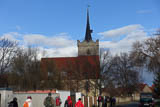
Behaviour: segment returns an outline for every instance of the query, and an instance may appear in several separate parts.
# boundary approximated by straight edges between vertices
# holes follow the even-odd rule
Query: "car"
[[[152,95],[152,93],[141,93],[140,96],[140,102],[139,107],[154,107],[155,103],[154,105],[154,99]]]

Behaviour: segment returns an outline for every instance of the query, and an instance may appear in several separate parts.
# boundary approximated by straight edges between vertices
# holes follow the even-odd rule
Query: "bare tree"
[[[56,63],[56,60],[55,60],[51,58],[45,58],[41,60],[41,78],[42,76],[41,84],[41,88],[46,89],[54,89],[52,88],[60,89],[64,89],[63,84],[65,83],[63,83],[65,79],[64,75],[62,75],[61,67],[58,67]]]
[[[37,53],[38,55],[38,50],[35,48],[28,47],[28,49],[22,49],[22,48],[18,50],[16,56],[13,58],[12,63],[11,70],[12,70],[10,78],[10,83],[12,86],[16,86],[15,89],[18,90],[27,90],[32,89],[37,90],[35,89],[39,88],[40,76],[40,62],[37,57],[38,56]]]
[[[137,42],[133,44],[133,48],[131,53],[132,57],[135,61],[138,66],[146,66],[150,72],[151,71],[156,72],[160,70],[160,66],[159,68],[160,62],[160,47],[159,49],[160,45],[160,36],[155,37],[157,38],[150,38],[146,40],[145,41],[140,43],[141,42]]]
[[[137,86],[139,83],[139,74],[137,70],[132,62],[132,61],[127,53],[121,53],[121,55],[119,56],[117,55],[113,57],[110,63],[112,63],[109,65],[111,65],[105,75],[107,77],[106,82],[106,84],[105,84],[108,91],[109,93],[110,91],[111,96],[114,96],[114,94],[126,95],[131,94],[136,91],[137,91]],[[112,94],[113,90],[115,90],[114,93],[113,92]]]
[[[9,39],[1,38],[0,39],[0,79],[1,77],[0,82],[0,87],[9,86],[7,85],[8,83],[8,79],[7,81],[8,76],[5,74],[8,73],[10,71],[10,67],[11,61],[15,55],[16,53],[17,47],[17,43],[13,41],[7,40]]]
[[[155,84],[154,93],[155,91],[156,95],[159,95],[160,97],[160,92],[159,94],[158,90],[160,87],[160,80],[159,82],[160,78],[159,79],[160,75],[160,65],[159,67],[160,63],[160,29],[158,29],[154,37],[152,37],[146,40],[141,42],[137,42],[133,44],[133,48],[131,53],[132,57],[132,60],[133,58],[135,63],[136,61],[136,65],[141,67],[144,68],[148,68],[147,70],[154,73],[155,79],[154,77],[154,81],[153,83]]]
[[[4,38],[3,38],[1,39],[0,40],[0,75],[1,75],[7,72],[8,70],[9,72],[9,67],[11,63],[10,63],[13,57],[15,56],[17,48],[17,43]]]
[[[108,78],[107,75],[108,77],[108,73],[111,66],[111,61],[112,57],[110,52],[107,48],[107,50],[103,48],[101,48],[100,51],[100,57],[99,55],[100,59],[100,73],[99,78],[97,82],[98,87],[100,96],[102,93],[102,86],[104,89],[104,86]]]

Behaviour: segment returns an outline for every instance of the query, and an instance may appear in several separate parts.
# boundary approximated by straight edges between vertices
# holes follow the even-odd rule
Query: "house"
[[[152,93],[153,91],[153,89],[149,86],[146,84],[143,83],[139,85],[139,92],[142,93]]]

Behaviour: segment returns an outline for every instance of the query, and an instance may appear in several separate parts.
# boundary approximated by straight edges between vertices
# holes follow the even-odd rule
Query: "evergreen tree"
[[[160,97],[160,72],[156,72],[154,82],[153,81],[154,85],[154,92],[157,97]]]

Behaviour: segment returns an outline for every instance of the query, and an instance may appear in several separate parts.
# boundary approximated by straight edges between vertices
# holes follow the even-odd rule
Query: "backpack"
[[[25,102],[23,106],[24,107],[29,107],[28,104],[28,102]]]
[[[10,102],[9,103],[8,107],[14,107],[14,103],[12,101]]]
[[[99,103],[100,102],[101,102],[102,99],[100,95],[98,98]]]
[[[47,97],[44,102],[44,105],[47,107],[53,107],[54,105],[53,106],[51,97]]]
[[[60,98],[56,98],[56,106],[60,106],[61,103]]]
[[[66,99],[64,107],[70,107],[68,105],[68,101]]]

